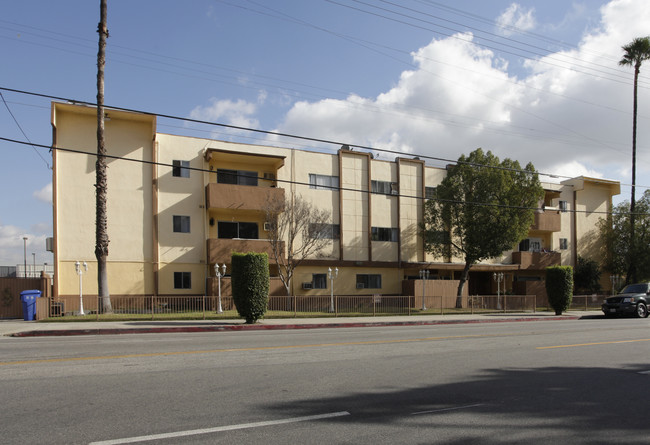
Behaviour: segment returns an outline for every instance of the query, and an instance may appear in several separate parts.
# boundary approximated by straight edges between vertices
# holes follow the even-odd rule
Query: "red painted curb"
[[[251,325],[244,324],[236,325],[206,326],[160,327],[144,328],[113,328],[79,329],[28,331],[9,334],[13,337],[75,336],[86,335],[148,334],[163,333],[190,333],[269,330],[310,329],[339,328],[377,327],[396,326],[420,326],[462,324],[496,323],[515,322],[574,320],[579,320],[580,316],[546,316],[544,317],[521,317],[509,319],[453,320],[423,321],[379,322],[318,323],[308,324],[294,324],[272,325],[255,324]]]

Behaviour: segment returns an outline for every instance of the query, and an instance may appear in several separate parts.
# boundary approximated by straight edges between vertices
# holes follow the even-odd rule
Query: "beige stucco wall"
[[[399,160],[400,208],[399,214],[400,218],[399,222],[401,242],[401,250],[400,255],[402,261],[416,262],[424,260],[423,251],[423,243],[418,235],[419,231],[419,225],[423,217],[423,163],[420,161],[411,161],[403,159]]]
[[[153,260],[152,171],[152,165],[128,161],[123,158],[147,161],[152,161],[152,149],[155,127],[155,118],[107,110],[108,119],[104,122],[107,153],[123,159],[108,159],[108,233],[110,242],[108,262],[109,290],[112,294],[126,294],[138,289],[145,293],[153,291],[153,278],[149,272]],[[53,192],[56,204],[55,217],[55,230],[56,292],[63,295],[78,293],[78,279],[74,270],[74,261],[86,261],[90,267],[84,281],[84,294],[97,294],[96,266],[94,253],[95,243],[95,195],[96,111],[90,108],[57,104],[52,106],[56,146],[88,152],[89,155],[54,150]]]
[[[368,165],[369,159],[368,155],[349,153],[340,151],[341,173],[340,184],[343,189],[340,193],[342,201],[341,235],[343,242],[343,256],[344,260],[360,261],[369,259],[369,242],[368,225],[369,221],[368,206]]]

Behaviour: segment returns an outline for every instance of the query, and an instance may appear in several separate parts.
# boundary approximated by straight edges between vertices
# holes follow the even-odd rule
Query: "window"
[[[382,241],[397,242],[399,237],[399,232],[397,228],[393,228],[371,227],[371,237],[372,241]]]
[[[339,186],[339,176],[330,176],[313,174],[309,174],[309,181],[311,189],[325,190],[330,189],[337,189]]]
[[[357,289],[381,289],[381,274],[357,274],[356,277],[356,285]]]
[[[313,274],[312,277],[312,281],[313,289],[327,289],[327,274]]]
[[[447,245],[451,244],[451,240],[450,233],[447,231],[442,230],[444,231],[438,231],[432,232],[431,231],[429,240],[431,243]]]
[[[190,216],[173,215],[173,232],[182,233],[190,233]]]
[[[232,239],[236,238],[247,239],[259,239],[259,231],[257,223],[249,222],[226,222],[222,221],[218,223],[218,238],[223,239]]]
[[[559,208],[561,212],[566,212],[568,209],[568,202],[566,201],[559,201]]]
[[[227,169],[217,169],[217,183],[226,184],[234,184],[241,185],[258,186],[258,173],[254,171],[233,170]]]
[[[425,199],[432,199],[437,198],[437,187],[425,187]]]
[[[173,167],[172,168],[172,176],[177,177],[190,178],[189,161],[173,160],[172,163]]]
[[[559,241],[560,246],[560,250],[567,250],[568,248],[568,239],[566,238],[560,238]]]
[[[371,193],[391,195],[391,194],[398,195],[398,189],[397,184],[385,181],[379,181],[371,180]]]
[[[191,289],[191,272],[174,272],[174,289]]]
[[[309,233],[312,237],[322,239],[340,239],[340,225],[336,224],[321,224],[313,223],[309,225]]]

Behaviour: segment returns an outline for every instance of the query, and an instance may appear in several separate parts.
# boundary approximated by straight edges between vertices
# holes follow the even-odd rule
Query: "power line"
[[[331,189],[332,191],[355,192],[355,193],[374,194],[397,197],[407,199],[415,199],[423,201],[433,200],[441,202],[455,204],[502,208],[517,210],[539,210],[539,207],[530,207],[478,202],[448,200],[436,198],[427,198],[423,196],[400,194],[402,193],[386,195],[382,193],[376,193],[368,190],[337,186],[316,186],[323,189]],[[38,144],[33,144],[0,136],[0,140],[12,143],[27,145],[31,145],[52,150],[95,157],[99,155],[96,152],[70,148],[49,146]],[[101,156],[109,159],[173,168],[177,167],[172,164],[127,157],[106,154]],[[579,214],[592,214],[612,215],[629,214],[629,212],[622,213],[594,210],[588,210],[568,209],[564,212]],[[275,182],[291,185],[307,186],[312,187],[315,185],[310,183],[276,178]],[[217,174],[212,170],[190,166],[181,168],[192,171],[211,174]],[[469,164],[468,165],[493,168],[496,167],[479,164]],[[640,213],[635,213],[635,215],[644,216],[650,216],[650,214]],[[267,178],[261,177],[255,177],[259,180],[264,180]],[[531,174],[540,175],[536,172],[526,172]],[[231,174],[234,176],[244,176],[237,174]],[[514,169],[502,168],[504,170],[512,170]]]
[[[173,115],[163,114],[116,106],[106,105],[105,108],[109,108],[114,110],[147,115],[182,121],[214,126],[236,130],[300,140],[338,146],[338,147],[346,145],[350,147],[366,150],[371,152],[388,153],[404,156],[405,153],[395,150],[386,149],[364,145],[298,135],[287,133],[258,129],[190,118],[181,117]],[[56,100],[79,105],[96,106],[96,103],[68,98],[8,88],[0,86],[0,90],[8,91],[32,96]],[[421,154],[411,153],[407,155],[450,164],[457,164],[457,160],[450,159]],[[552,178],[572,179],[571,176],[552,174],[554,173],[535,172],[535,174]],[[650,188],[650,186],[643,186],[637,185],[637,187],[646,188]],[[530,173],[525,170],[518,170],[519,172]]]
[[[47,165],[48,169],[52,168],[45,158],[43,157],[32,143],[13,113],[10,108],[3,95],[0,91],[0,97],[6,108],[9,113],[22,134],[32,147],[36,153],[43,161]]]

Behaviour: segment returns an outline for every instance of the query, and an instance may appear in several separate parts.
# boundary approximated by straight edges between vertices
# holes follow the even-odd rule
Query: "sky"
[[[480,147],[501,157],[534,164],[544,182],[582,175],[622,182],[620,200],[630,200],[633,68],[619,66],[623,45],[650,33],[650,3],[646,0],[521,0],[517,2],[497,0],[201,0],[108,0],[108,30],[105,91],[105,105],[331,141],[327,144],[165,118],[158,119],[158,132],[267,145],[334,152],[342,145],[375,147],[379,159],[391,160],[398,156],[380,150],[394,150],[405,156],[430,156],[426,163],[440,167]],[[50,98],[26,94],[33,93],[78,101],[95,102],[99,0],[23,0],[4,3],[0,24],[0,128],[0,138],[51,146]],[[26,252],[28,263],[52,263],[53,257],[45,248],[45,239],[52,235],[51,156],[47,149],[0,139],[0,265],[22,264]],[[650,184],[650,125],[650,80],[644,65],[640,75],[637,147],[637,198]]]

